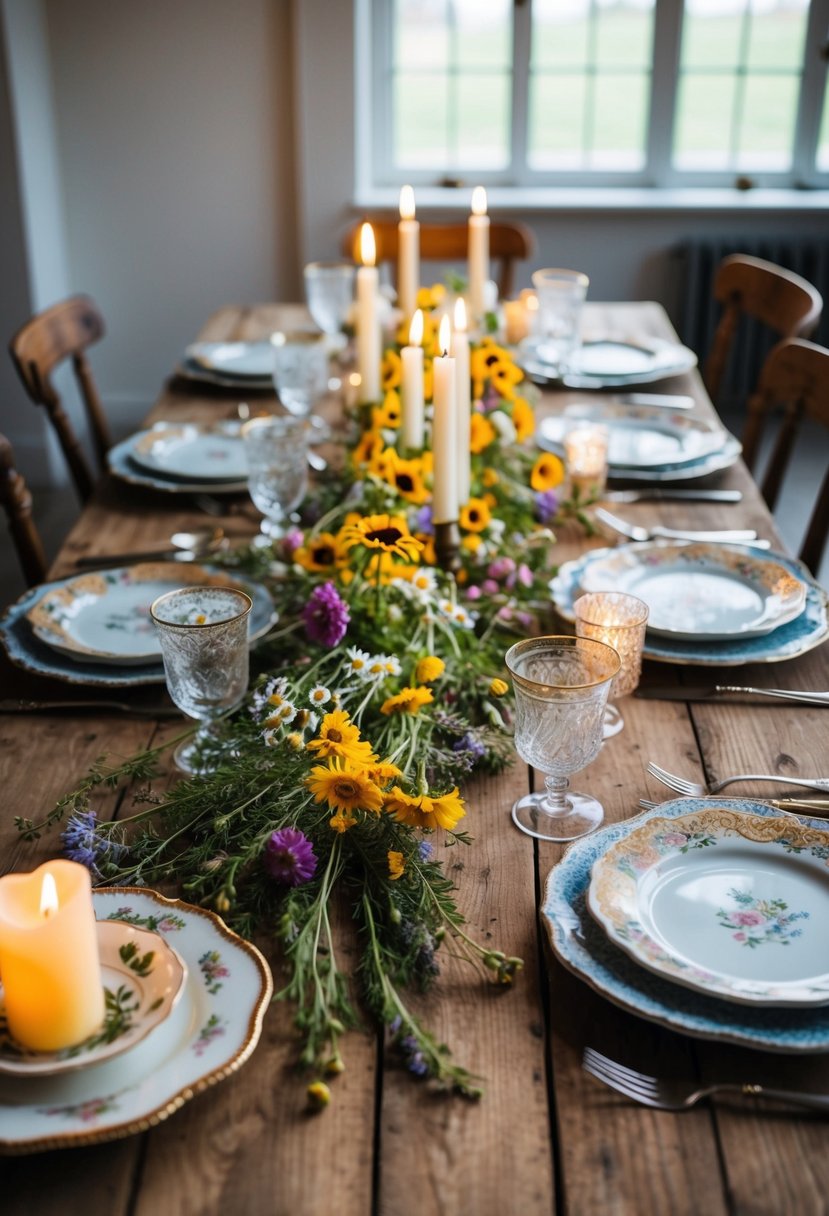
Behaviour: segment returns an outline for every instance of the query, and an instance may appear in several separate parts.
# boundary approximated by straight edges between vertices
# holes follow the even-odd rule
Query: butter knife
[[[664,489],[656,487],[649,488],[607,491],[602,496],[602,500],[618,503],[635,503],[641,501],[689,501],[731,503],[739,503],[742,499],[742,492],[735,489]]]
[[[791,704],[802,704],[829,707],[829,692],[774,689],[725,685],[701,686],[655,685],[640,685],[635,694],[638,698],[674,701],[697,702],[729,701],[733,703],[754,703],[755,698],[760,697],[784,700]]]
[[[86,710],[106,712],[118,712],[146,718],[166,718],[183,717],[181,711],[171,705],[145,705],[109,700],[94,700],[90,699],[45,701],[26,699],[0,698],[0,713],[21,713],[52,712],[66,710]]]

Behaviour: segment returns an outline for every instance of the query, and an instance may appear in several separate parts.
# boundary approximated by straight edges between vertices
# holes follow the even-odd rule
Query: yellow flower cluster
[[[364,570],[367,575],[385,583],[396,577],[410,578],[419,561],[424,548],[424,541],[412,534],[404,517],[390,514],[363,516],[351,512],[337,533],[323,532],[308,535],[304,544],[294,551],[293,560],[308,571],[338,574],[343,582],[348,582],[353,576],[350,566],[351,551],[356,545],[371,551],[375,554]]]

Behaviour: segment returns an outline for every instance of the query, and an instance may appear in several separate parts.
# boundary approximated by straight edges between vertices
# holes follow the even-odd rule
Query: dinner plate
[[[611,590],[629,593],[649,605],[648,633],[693,642],[761,637],[798,616],[805,608],[807,589],[803,581],[774,558],[735,551],[732,546],[713,543],[646,542],[640,547],[623,547],[585,565],[579,584],[584,592]]]
[[[121,662],[109,664],[79,653],[66,654],[45,643],[34,634],[27,615],[43,595],[73,580],[61,580],[29,589],[13,604],[7,608],[0,619],[0,642],[15,665],[41,676],[47,676],[67,683],[106,688],[115,688],[164,683],[164,670],[161,661],[146,661],[140,664]],[[271,628],[277,617],[271,596],[265,587],[234,572],[230,581],[248,593],[253,601],[250,630],[252,640],[257,640]],[[156,569],[161,565],[168,565],[174,574],[171,581],[181,586],[183,571],[192,568],[190,564],[168,563],[152,563]],[[136,567],[107,570],[106,575],[118,575],[122,569],[136,570]],[[216,567],[201,567],[209,573],[219,573]]]
[[[654,338],[637,343],[610,339],[587,341],[572,355],[566,373],[560,375],[555,367],[546,363],[529,350],[523,361],[524,371],[534,382],[543,386],[559,386],[577,388],[623,387],[650,382],[687,372],[697,365],[697,357],[692,350],[679,344]]]
[[[130,451],[131,459],[142,467],[165,477],[185,481],[218,482],[241,482],[247,480],[248,470],[241,434],[241,423],[227,421],[213,424],[188,423],[181,425],[165,424],[140,433],[134,437]]]
[[[636,481],[657,482],[693,481],[730,467],[735,464],[742,451],[741,442],[728,433],[722,448],[698,459],[679,464],[666,464],[655,468],[615,466],[608,471],[609,480],[624,482]]]
[[[237,1071],[255,1049],[272,992],[272,978],[266,961],[256,948],[233,933],[212,912],[138,888],[101,888],[92,893],[98,921],[123,921],[161,934],[185,962],[187,975],[182,996],[170,1016],[152,1034],[116,1058],[54,1077],[0,1077],[0,1151],[12,1154],[83,1145],[120,1138],[150,1128],[170,1116],[188,1100]]]
[[[179,494],[209,493],[215,494],[247,492],[248,487],[247,477],[236,481],[207,480],[202,482],[194,479],[184,479],[158,471],[152,472],[137,462],[134,457],[134,445],[138,436],[133,435],[113,446],[107,453],[107,461],[110,472],[121,480],[136,485],[168,493]]]
[[[565,436],[577,425],[586,422],[603,425],[608,431],[608,469],[620,477],[620,470],[660,469],[667,465],[675,467],[695,462],[722,451],[729,436],[719,423],[653,407],[634,407],[613,403],[596,403],[570,405],[560,414],[546,417],[538,424],[537,441],[540,447],[563,456]]]
[[[211,373],[237,380],[261,380],[266,378],[271,381],[274,363],[274,352],[269,340],[252,341],[204,342],[192,344],[185,349],[185,359]]]
[[[643,653],[645,658],[682,665],[707,666],[737,666],[759,662],[776,662],[796,657],[823,643],[829,636],[829,595],[814,579],[802,563],[781,553],[752,549],[750,545],[729,545],[729,550],[757,558],[769,558],[784,567],[806,587],[806,600],[804,610],[792,620],[757,638],[732,637],[728,640],[685,640],[647,633]],[[564,563],[549,584],[557,613],[566,621],[575,623],[574,602],[584,592],[583,579],[591,564],[628,550],[648,551],[658,547],[660,542],[638,542],[611,548],[592,550],[571,562]]]
[[[100,1063],[130,1049],[152,1032],[170,1016],[184,989],[188,967],[162,935],[139,926],[118,921],[98,920],[96,927],[103,985],[106,993],[107,1010],[102,1025],[82,1043],[56,1051],[46,1052],[33,1051],[18,1044],[8,1032],[3,1014],[3,990],[0,981],[0,1074],[33,1077],[55,1075]]]
[[[232,389],[236,392],[266,392],[275,393],[272,375],[257,377],[247,377],[243,379],[214,371],[206,366],[188,358],[183,358],[175,368],[175,375],[194,382],[211,386],[215,388]]]
[[[712,806],[676,819],[654,818],[611,846],[593,866],[587,906],[611,939],[637,963],[677,983],[741,1004],[805,1007],[829,1004],[829,941],[824,930],[829,918],[829,829],[805,827],[789,817],[769,819]]]
[[[672,820],[712,807],[773,819],[780,813],[763,803],[745,799],[711,799],[676,799],[620,823],[612,824],[574,842],[548,876],[541,912],[555,955],[570,970],[601,995],[626,1011],[678,1032],[705,1039],[728,1042],[757,1049],[785,1053],[817,1053],[829,1051],[829,1007],[802,1008],[747,1006],[718,998],[665,979],[637,963],[613,943],[588,910],[586,899],[593,865],[614,845],[654,817]],[[825,821],[800,817],[809,827],[826,829]]]

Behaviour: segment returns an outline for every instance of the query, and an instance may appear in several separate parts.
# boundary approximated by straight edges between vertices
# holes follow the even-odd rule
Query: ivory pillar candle
[[[486,213],[487,209],[487,201],[485,188],[478,186],[473,192],[471,203],[471,213],[468,223],[468,269],[470,314],[473,325],[478,323],[484,315],[486,285],[489,279],[489,218]]]
[[[454,311],[454,327],[452,337],[452,354],[455,360],[457,428],[458,500],[460,506],[465,505],[470,497],[471,487],[471,397],[470,350],[465,303],[462,298],[457,298]]]
[[[419,236],[420,226],[415,217],[415,206],[414,193],[411,186],[402,186],[399,205],[400,217],[398,228],[398,303],[407,322],[412,316],[416,307],[417,294],[419,289]]]
[[[414,312],[409,333],[409,344],[402,349],[402,419],[404,444],[406,448],[419,449],[423,447],[424,416],[424,360],[422,347],[424,324],[422,311],[418,309]]]
[[[432,511],[434,524],[448,523],[458,519],[457,444],[457,419],[455,379],[456,367],[455,359],[448,355],[450,340],[450,324],[448,316],[444,316],[439,330],[439,345],[443,354],[433,360],[433,390],[434,412],[432,439],[433,451],[433,498]]]
[[[378,401],[380,397],[381,338],[377,298],[378,294],[379,277],[376,265],[376,243],[371,225],[365,222],[361,229],[361,265],[357,272],[357,357],[360,386],[359,400],[361,404]]]
[[[83,865],[63,859],[47,862],[31,873],[7,875],[0,880],[0,964],[9,1030],[18,1042],[35,1051],[55,1051],[81,1042],[102,1025],[105,1009],[89,871]]]

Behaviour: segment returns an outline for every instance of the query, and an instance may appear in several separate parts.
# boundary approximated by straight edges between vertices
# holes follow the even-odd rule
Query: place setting
[[[247,488],[247,466],[242,438],[242,420],[179,424],[164,422],[130,436],[115,445],[108,454],[109,469],[119,480],[166,493],[185,494],[208,493],[218,495],[243,493]]]

